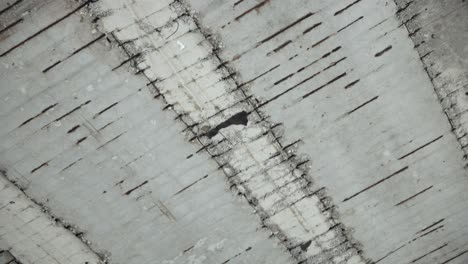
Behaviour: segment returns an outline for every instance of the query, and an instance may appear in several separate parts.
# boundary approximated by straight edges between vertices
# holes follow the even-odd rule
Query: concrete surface
[[[5,186],[15,184],[30,198],[23,202],[45,209],[66,236],[75,236],[75,246],[87,248],[104,263],[462,263],[468,261],[467,191],[465,123],[466,56],[467,3],[456,0],[432,1],[282,1],[148,1],[102,0],[95,3],[75,1],[20,1],[0,4],[0,34],[1,90],[0,165],[6,176]],[[16,229],[0,236],[0,248],[8,250],[23,263],[51,263],[34,250],[18,247],[13,235],[29,227],[20,223]],[[0,227],[4,228],[17,213],[3,209]],[[49,240],[38,238],[37,248]]]

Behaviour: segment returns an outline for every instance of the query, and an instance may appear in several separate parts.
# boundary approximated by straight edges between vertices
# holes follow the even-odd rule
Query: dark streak
[[[267,54],[275,53],[279,51],[284,48],[291,43],[292,43],[292,40],[289,40],[285,42],[276,48],[272,50],[274,51],[272,51]]]
[[[412,240],[414,241],[420,238],[430,234],[444,227],[444,225],[443,225],[436,227],[436,228],[425,233],[414,239]]]
[[[2,57],[6,55],[15,49],[23,45],[28,41],[32,39],[48,29],[54,26],[68,17],[80,9],[85,6],[93,0],[88,0],[73,10],[57,20],[50,24],[44,28],[35,33],[31,36],[22,41],[4,52],[1,55],[0,53],[0,57]]]
[[[243,2],[245,0],[240,0],[236,2],[235,2],[233,6],[235,7],[237,5]]]
[[[70,111],[68,112],[56,119],[51,122],[50,122],[42,127],[41,129],[43,129],[49,126],[51,123],[60,121],[62,119],[69,115],[78,110],[83,106],[88,104],[92,101],[90,100],[89,100],[84,103],[76,107]]]
[[[129,190],[124,193],[125,195],[129,195],[130,194],[134,191],[148,183],[147,179],[146,181],[145,181],[139,185]]]
[[[444,264],[448,263],[453,260],[467,253],[468,253],[468,250],[466,250],[457,255],[439,264]]]
[[[252,79],[248,81],[241,84],[240,87],[244,86],[250,83],[267,74],[280,66],[281,65],[277,65],[263,73]]]
[[[448,245],[447,243],[443,245],[433,250],[432,250],[429,252],[411,261],[411,263],[412,263],[416,262],[425,257],[447,246]]]
[[[411,155],[420,150],[437,141],[443,137],[443,135],[442,135],[438,137],[417,148],[414,150],[404,155],[397,159],[400,160],[401,160]]]
[[[142,53],[138,53],[134,55],[133,55],[127,59],[122,62],[111,70],[111,71],[115,71],[117,69],[121,67],[127,63],[140,56],[141,54]]]
[[[102,148],[113,141],[114,141],[120,137],[127,132],[124,132],[116,136],[102,145],[97,148],[98,150]]]
[[[190,246],[190,247],[184,250],[183,249],[183,253],[185,253],[189,251],[194,248],[194,246]],[[242,1],[243,1],[244,0],[242,0]]]
[[[244,16],[251,12],[255,10],[257,10],[264,5],[270,1],[271,0],[266,0],[262,2],[247,10],[238,16],[233,19],[236,21],[237,21]]]
[[[257,44],[262,44],[272,39],[290,28],[296,25],[307,18],[315,14],[310,12],[309,13],[303,16],[289,25],[281,29],[272,35],[264,39]]]
[[[82,138],[81,137],[78,141],[77,139],[76,145],[78,145],[82,142],[88,138],[86,136]]]
[[[362,0],[357,0],[353,2],[342,9],[337,11],[337,12],[334,13],[334,16],[336,16],[341,14],[349,8],[354,5],[361,1]]]
[[[83,46],[79,48],[63,59],[56,62],[42,71],[44,73],[45,73],[53,68],[62,62],[63,62],[68,59],[75,55],[84,49],[88,47],[98,41],[105,36],[105,34],[101,34],[100,36],[93,40]]]
[[[35,172],[41,168],[47,166],[48,166],[48,162],[44,162],[44,163],[37,167],[32,170],[31,170],[30,174],[31,172],[31,174]]]
[[[360,81],[359,79],[356,80],[348,84],[343,88],[346,89],[350,88]]]
[[[79,159],[75,161],[63,168],[60,172],[62,172],[68,169],[74,165],[78,162],[82,160],[82,158],[79,158]]]
[[[389,19],[387,18],[383,20],[378,23],[370,28],[368,29],[371,30],[382,24]]]
[[[373,56],[378,57],[379,57],[388,51],[392,49],[392,45],[387,46],[385,49],[381,50],[383,51],[378,52]]]
[[[394,250],[393,250],[388,253],[383,257],[379,259],[376,261],[374,262],[377,263],[391,255],[396,252],[408,244],[403,244],[403,245]]]
[[[34,119],[40,116],[45,113],[49,110],[58,105],[58,103],[56,103],[54,104],[49,106],[44,109],[38,114],[28,119],[18,126],[18,128],[19,128],[25,125]]]
[[[322,70],[322,71],[326,71],[331,68],[335,66],[342,61],[346,60],[347,58],[348,57],[344,57],[334,62],[330,63],[331,64]]]
[[[339,79],[340,79],[346,76],[346,72],[344,73],[343,73],[329,81],[325,84],[319,87],[304,95],[301,97],[304,99],[308,97],[313,94],[322,89],[326,86],[330,84],[331,84]]]
[[[119,103],[120,102],[116,102],[112,104],[102,110],[93,116],[93,120],[94,119],[100,115],[113,107]]]
[[[345,115],[349,115],[354,112],[358,110],[368,104],[378,99],[379,96],[376,96],[374,97],[360,105],[352,110],[347,112]]]
[[[56,66],[63,61],[59,60],[57,61],[53,64],[43,70],[42,69],[42,73],[46,73],[47,72]]]
[[[341,202],[345,202],[351,199],[368,190],[389,179],[399,174],[408,169],[408,166],[406,166],[401,169],[382,179],[372,184],[360,191],[352,195],[347,198],[346,198]]]
[[[431,187],[426,188],[423,190],[417,193],[402,201],[396,204],[395,206],[399,206],[414,198],[419,195],[423,193],[432,188],[433,188],[433,186],[429,186]]]
[[[292,73],[275,82],[274,81],[274,85],[277,85],[293,76],[295,73]]]
[[[445,219],[443,218],[426,227],[415,233],[416,234],[421,233],[427,230],[440,223],[444,221]]]
[[[15,6],[23,1],[24,0],[17,0],[17,1],[3,9],[3,10],[0,11],[0,15],[1,15],[9,10]]]
[[[363,16],[360,16],[360,17],[356,19],[347,25],[338,30],[337,33],[338,33],[344,30],[360,20],[363,19]]]
[[[309,49],[311,48],[315,48],[316,47],[327,40],[328,39],[332,36],[336,34],[337,33],[332,33],[334,34],[331,34],[319,41],[312,45]]]
[[[80,126],[81,125],[77,125],[71,128],[71,129],[67,131],[68,134],[72,133],[77,130]]]
[[[18,24],[22,22],[23,20],[23,18],[21,18],[19,19],[14,22],[10,24],[4,28],[0,30],[0,35],[4,32]]]
[[[204,179],[208,177],[208,175],[206,175],[201,178],[197,180],[185,187],[180,190],[173,195],[174,196],[175,196],[181,193],[194,185]]]
[[[406,3],[406,5],[400,8],[398,8],[398,10],[396,12],[397,15],[407,9],[413,2],[413,1]]]
[[[308,33],[322,24],[322,22],[318,22],[320,23],[317,23],[308,28],[303,31],[303,33],[304,35]]]

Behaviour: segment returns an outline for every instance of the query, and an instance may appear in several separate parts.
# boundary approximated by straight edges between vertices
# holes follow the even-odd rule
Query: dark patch
[[[223,122],[219,124],[214,128],[207,132],[206,135],[209,139],[210,138],[214,137],[221,129],[228,127],[232,125],[242,125],[246,126],[248,122],[248,117],[249,113],[242,111],[238,113],[230,117],[230,118]]]
[[[311,244],[313,242],[310,240],[300,245],[300,248],[304,251],[306,251]]]

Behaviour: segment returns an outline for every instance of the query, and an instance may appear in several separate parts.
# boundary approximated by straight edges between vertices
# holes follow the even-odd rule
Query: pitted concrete
[[[1,166],[8,171],[8,179],[17,181],[29,196],[45,204],[57,216],[76,225],[93,250],[110,256],[110,263],[462,263],[467,259],[465,213],[468,199],[464,156],[462,87],[464,81],[463,46],[456,35],[463,27],[441,35],[447,42],[428,41],[427,36],[438,32],[429,14],[441,14],[433,21],[450,21],[452,13],[461,13],[466,4],[462,1],[415,1],[411,3],[386,1],[296,1],[286,4],[282,1],[110,1],[59,3],[55,1],[15,2],[0,17],[4,25],[1,34],[2,89]],[[450,107],[440,106],[438,99],[451,102]],[[417,42],[422,35],[426,41]]]

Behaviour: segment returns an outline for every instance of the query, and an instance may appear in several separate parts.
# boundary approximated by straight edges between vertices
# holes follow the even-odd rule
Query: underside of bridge
[[[43,0],[0,0],[0,264],[227,264],[308,264],[312,263],[383,264],[468,264],[468,2],[464,0]]]

